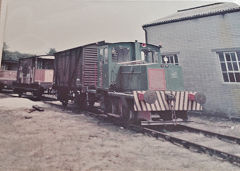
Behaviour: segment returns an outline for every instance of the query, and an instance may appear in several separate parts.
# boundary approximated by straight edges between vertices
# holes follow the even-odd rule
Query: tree
[[[50,55],[54,55],[54,53],[58,52],[54,49],[56,48],[50,48],[48,53],[45,54]]]
[[[2,56],[2,58],[6,58],[6,54],[8,54],[9,53],[7,49],[9,48],[9,47],[6,42],[3,42]]]
[[[5,61],[3,60],[12,61],[18,61],[19,58],[23,58],[33,56],[34,56],[36,55],[23,53],[17,51],[13,51],[15,52],[9,50],[8,51],[9,47],[5,41],[3,44],[2,60]]]
[[[5,41],[3,44],[3,51],[8,49],[9,47],[6,43]]]

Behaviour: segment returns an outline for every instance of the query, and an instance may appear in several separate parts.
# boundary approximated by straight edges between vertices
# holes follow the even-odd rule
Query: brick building
[[[147,24],[143,25],[143,29],[145,30],[146,42],[149,43],[163,46],[162,50],[163,56],[168,57],[170,63],[174,63],[177,65],[181,65],[183,69],[185,90],[194,90],[203,92],[207,97],[207,102],[205,106],[206,111],[212,114],[223,114],[229,116],[240,116],[240,6],[233,3],[215,3],[188,9],[179,10],[174,14]]]

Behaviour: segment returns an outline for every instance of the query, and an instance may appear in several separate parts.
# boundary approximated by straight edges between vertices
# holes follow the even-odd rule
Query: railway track
[[[141,132],[146,133],[154,137],[163,139],[172,143],[176,145],[180,145],[180,146],[195,152],[209,154],[207,155],[213,156],[219,159],[230,162],[231,163],[240,167],[240,155],[237,155],[218,149],[204,145],[201,143],[192,141],[181,137],[182,135],[177,136],[175,131],[182,131],[200,134],[209,137],[213,138],[211,137],[217,138],[220,140],[224,140],[224,142],[226,141],[232,145],[232,143],[236,144],[238,147],[240,153],[239,138],[220,134],[195,128],[183,125],[178,125],[156,126],[150,126],[144,127],[137,125],[130,125],[130,128],[138,132]],[[167,134],[166,131],[170,131]],[[191,136],[190,134],[189,137]]]
[[[131,124],[127,127],[130,129],[137,132],[146,133],[154,137],[163,139],[174,144],[190,150],[195,152],[207,154],[221,160],[229,162],[239,167],[240,167],[240,138],[221,134],[201,129],[196,128],[181,124],[154,125],[144,126]],[[184,133],[190,137],[194,135],[200,135],[201,137],[205,137],[209,140],[213,142],[214,142],[215,139],[224,143],[228,146],[233,146],[237,148],[239,153],[238,155],[230,153],[220,149],[206,145],[204,145],[200,142],[196,142],[185,138],[182,138],[182,133]],[[109,121],[115,124],[120,125],[119,120],[114,120],[112,116],[111,117],[111,121]],[[90,115],[93,115],[99,117],[97,114],[90,112]],[[102,116],[104,116],[105,120],[107,115],[103,113],[102,112]],[[200,140],[203,141],[205,140]]]
[[[240,138],[232,136],[220,134],[218,133],[205,130],[197,128],[192,127],[185,125],[180,125],[182,124],[178,125],[177,126],[176,128],[180,130],[183,130],[194,133],[199,133],[209,137],[214,137],[219,139],[225,141],[232,143],[235,143],[240,145]]]
[[[180,145],[182,147],[198,153],[204,153],[222,160],[227,161],[231,163],[240,167],[240,138],[221,134],[201,129],[192,127],[186,125],[180,124],[170,124],[172,123],[165,125],[164,124],[156,125],[140,126],[142,125],[129,125],[128,128],[135,131],[139,132],[146,133],[154,137],[163,139],[172,143],[176,145]],[[210,140],[218,139],[220,141],[226,142],[228,146],[231,145],[235,145],[238,149],[239,147],[239,155],[237,155],[207,146],[200,143],[189,140],[182,138],[182,134],[183,132],[191,137],[193,134],[198,135],[203,135],[204,137],[211,138]],[[119,123],[119,118],[115,118],[114,116],[110,116],[101,111],[98,112],[97,107],[95,110],[87,111],[88,115],[94,116],[105,121],[107,120],[112,123],[119,126],[123,123]]]

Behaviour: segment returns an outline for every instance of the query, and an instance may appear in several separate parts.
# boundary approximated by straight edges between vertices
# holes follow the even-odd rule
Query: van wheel
[[[22,97],[22,94],[24,93],[20,92],[18,93],[18,97]]]

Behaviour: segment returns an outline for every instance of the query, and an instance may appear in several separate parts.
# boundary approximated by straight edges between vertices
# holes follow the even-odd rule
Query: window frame
[[[161,55],[161,59],[163,64],[173,64],[177,66],[181,65],[179,63],[179,61],[177,53],[173,53],[171,54],[165,54]],[[163,58],[166,57],[168,58],[168,62],[166,63],[165,63]],[[173,61],[173,63],[171,62],[170,57],[172,57]],[[177,59],[177,64],[176,61],[175,56]]]
[[[112,46],[111,53],[111,58],[112,62],[117,63],[127,62],[131,61],[131,51],[130,47],[126,46],[118,45],[113,47]],[[127,54],[124,55],[126,56],[121,56],[118,50],[123,50],[125,49],[127,50]],[[116,54],[112,53],[115,51]]]
[[[219,62],[221,73],[222,80],[224,84],[240,84],[240,79],[238,82],[235,74],[238,73],[240,76],[240,56],[238,56],[238,52],[235,50],[228,50],[230,51],[225,51],[217,52],[218,56]],[[235,70],[234,63],[237,63],[237,66],[238,70]],[[234,81],[231,81],[230,74],[234,75],[233,76]],[[225,74],[227,75],[227,81],[225,81],[224,73]],[[227,60],[227,56],[229,53],[230,60]],[[235,60],[233,60],[232,55],[233,53],[235,56]],[[223,57],[223,60],[221,60],[220,55],[224,56]],[[231,71],[229,68],[229,64],[231,64]],[[224,64],[225,68],[223,68],[222,64]],[[224,69],[226,70],[223,70]]]
[[[142,60],[147,63],[158,63],[158,52],[154,51],[156,50],[151,50],[141,49],[140,56],[141,54],[141,60]],[[151,53],[151,56],[148,55]]]

